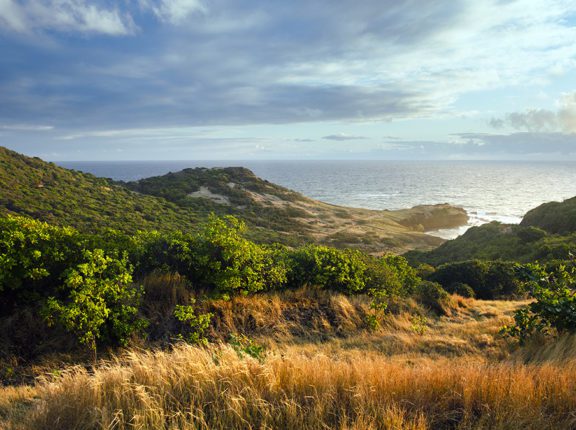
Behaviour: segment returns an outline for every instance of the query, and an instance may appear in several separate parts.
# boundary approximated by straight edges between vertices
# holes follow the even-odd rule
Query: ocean
[[[470,216],[469,225],[456,229],[442,230],[431,233],[450,240],[465,232],[468,227],[494,221],[509,223],[519,223],[526,212],[542,203],[576,196],[576,162],[454,161],[253,161],[128,161],[106,162],[59,162],[61,166],[119,180],[127,181],[174,172],[190,167],[212,167],[241,166],[249,168],[257,175],[272,182],[297,191],[311,198],[338,205],[376,209],[394,209],[407,208],[422,204],[448,203],[464,207]]]

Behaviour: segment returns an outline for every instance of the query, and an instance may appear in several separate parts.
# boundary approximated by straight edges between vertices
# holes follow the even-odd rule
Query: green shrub
[[[359,251],[347,250],[341,250],[324,246],[309,245],[290,252],[288,256],[290,270],[288,274],[289,285],[296,288],[305,285],[312,285],[327,289],[335,290],[347,293],[359,292],[364,290],[368,279],[367,266]]]
[[[446,310],[450,302],[450,295],[444,290],[440,284],[428,281],[422,281],[418,286],[416,290],[416,296],[418,301],[436,313],[441,315],[447,313]]]
[[[199,233],[189,234],[178,232],[163,234],[155,232],[139,234],[137,249],[142,249],[138,264],[139,273],[149,273],[154,270],[179,273],[187,277],[196,288],[205,289],[219,294],[248,293],[279,288],[285,284],[287,270],[283,259],[279,258],[277,249],[256,244],[244,237],[246,227],[243,222],[231,216],[221,218],[211,215]]]
[[[560,266],[553,272],[548,272],[542,267],[538,265],[531,265],[522,272],[528,284],[530,294],[535,300],[525,307],[517,311],[514,316],[515,325],[503,328],[503,333],[519,338],[522,343],[536,332],[550,335],[557,333],[576,333],[576,271],[575,267]]]
[[[412,332],[421,336],[425,334],[429,327],[428,326],[428,319],[425,315],[421,315],[415,314],[416,315],[412,315],[410,319],[411,323],[411,327],[410,328]]]
[[[448,290],[450,293],[454,293],[466,298],[473,298],[475,297],[475,293],[473,289],[468,284],[460,282],[456,282],[450,286]]]
[[[191,299],[189,305],[176,305],[173,313],[176,320],[181,323],[181,328],[177,338],[187,341],[187,342],[193,344],[207,344],[208,340],[205,336],[205,332],[209,327],[213,314],[209,313],[203,314],[197,314],[194,308],[195,300]]]
[[[233,348],[241,359],[246,355],[256,359],[261,362],[265,360],[266,351],[265,347],[247,336],[243,334],[236,334],[232,333],[229,338],[228,342]]]
[[[88,346],[95,351],[97,341],[102,338],[106,339],[108,343],[117,343],[124,344],[133,332],[142,327],[142,321],[137,318],[138,307],[141,294],[140,289],[133,286],[131,273],[126,256],[120,257],[107,255],[101,250],[97,249],[92,251],[87,250],[83,252],[83,262],[74,267],[67,270],[63,275],[63,282],[58,295],[48,298],[44,312],[50,324],[57,322],[61,323],[67,330],[75,334],[79,342]]]
[[[230,293],[235,292],[248,293],[277,288],[285,283],[287,274],[285,266],[279,261],[273,258],[274,253],[265,247],[258,245],[243,237],[246,227],[243,222],[231,216],[220,218],[212,215],[207,224],[197,237],[194,244],[193,259],[192,281],[200,285],[211,288],[222,293]]]
[[[66,269],[78,263],[83,247],[83,238],[77,231],[71,228],[53,226],[25,217],[9,216],[0,218],[0,308],[9,308],[19,303],[25,303],[40,296],[45,296],[53,293],[55,288],[59,285],[62,274]]]
[[[444,264],[438,267],[434,273],[429,276],[429,280],[440,283],[447,291],[452,291],[452,285],[460,283],[466,284],[470,286],[474,292],[476,297],[480,299],[492,299],[506,297],[515,297],[523,293],[523,284],[517,275],[518,268],[521,267],[518,263],[497,261],[491,262],[475,260],[461,262]]]

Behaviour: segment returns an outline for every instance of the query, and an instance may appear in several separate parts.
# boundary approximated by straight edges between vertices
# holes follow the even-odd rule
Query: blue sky
[[[287,3],[269,0],[133,0],[112,1],[60,0],[0,0],[0,145],[49,160],[310,159],[576,159],[576,2],[564,0],[425,0],[293,0]]]

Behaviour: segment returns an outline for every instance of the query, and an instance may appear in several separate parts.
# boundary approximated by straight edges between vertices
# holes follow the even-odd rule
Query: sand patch
[[[223,195],[214,193],[210,191],[207,187],[201,186],[199,190],[195,192],[188,194],[188,197],[197,198],[206,198],[211,200],[216,203],[226,205],[231,205],[230,201],[228,197]]]

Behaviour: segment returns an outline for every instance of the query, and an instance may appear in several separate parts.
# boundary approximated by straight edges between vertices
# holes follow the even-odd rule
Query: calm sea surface
[[[61,166],[119,180],[135,180],[177,171],[189,167],[209,167],[242,166],[249,168],[257,175],[272,182],[300,192],[309,197],[338,205],[376,209],[393,209],[406,208],[421,204],[448,203],[465,207],[471,218],[470,225],[477,225],[494,220],[510,223],[518,223],[526,211],[544,202],[576,196],[576,162],[497,162],[463,161],[188,161],[120,162],[60,162]],[[466,228],[435,232],[442,237],[451,238],[463,233]]]

